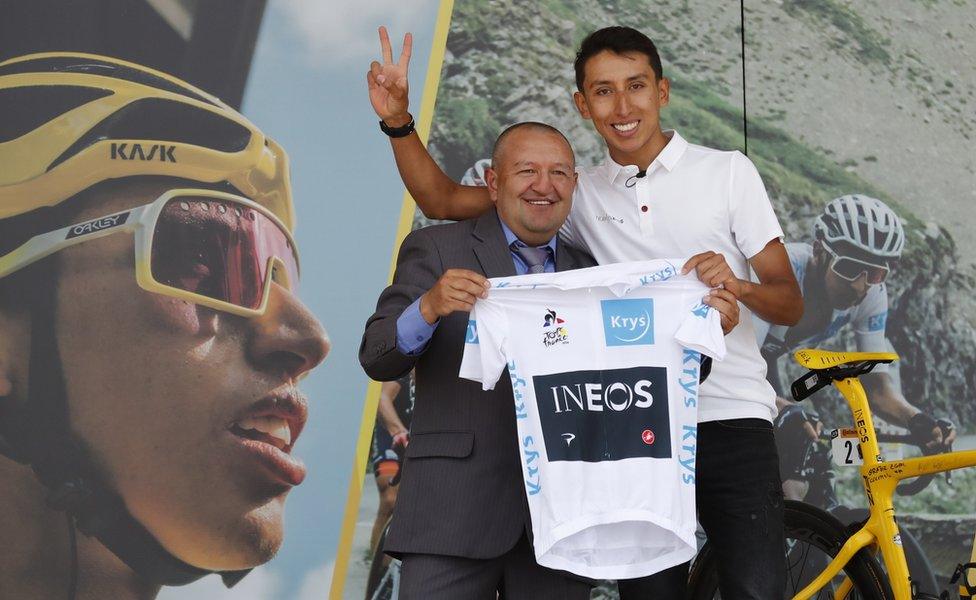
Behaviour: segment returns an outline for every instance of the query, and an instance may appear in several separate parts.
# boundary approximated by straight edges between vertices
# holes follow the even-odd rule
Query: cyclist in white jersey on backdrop
[[[802,427],[811,439],[818,439],[817,417],[809,409],[784,398],[778,370],[779,359],[796,348],[822,346],[831,342],[848,324],[853,328],[856,350],[862,352],[886,352],[890,350],[885,335],[889,306],[886,279],[900,258],[905,244],[905,235],[900,218],[882,201],[865,195],[849,194],[832,200],[814,221],[814,243],[787,243],[786,247],[792,267],[804,295],[806,309],[800,322],[793,326],[771,325],[758,317],[754,317],[754,327],[761,352],[768,365],[767,375],[778,396],[777,407],[790,413],[803,411],[808,424]],[[956,435],[953,428],[943,439],[943,430],[933,416],[908,403],[890,373],[888,365],[879,365],[870,373],[860,378],[874,410],[892,424],[907,427],[915,437],[934,446],[951,443]],[[784,472],[783,479],[792,479]]]
[[[775,393],[765,378],[765,367],[754,338],[751,315],[755,313],[770,322],[792,325],[800,319],[804,303],[781,239],[783,234],[754,165],[739,152],[723,152],[687,143],[676,131],[662,131],[658,111],[669,103],[670,85],[653,42],[641,33],[628,27],[609,27],[590,34],[582,43],[575,62],[577,90],[573,97],[582,118],[590,120],[607,145],[608,154],[602,166],[576,169],[579,177],[572,210],[560,234],[565,241],[589,251],[601,264],[692,255],[682,270],[695,271],[717,299],[732,296],[735,315],[723,315],[723,322],[741,316],[740,324],[727,337],[728,354],[701,388],[696,466],[698,516],[721,557],[720,586],[725,597],[768,598],[780,595],[784,587],[782,493],[771,421],[775,413]],[[383,62],[373,62],[367,76],[371,104],[391,142],[401,178],[428,218],[470,219],[488,210],[492,204],[485,188],[458,185],[441,171],[413,131],[413,120],[408,112],[407,69],[412,41],[408,33],[400,59],[394,64],[387,30],[380,28]],[[684,596],[687,563],[647,578],[619,583],[622,598],[638,598],[651,593],[671,599]],[[758,275],[759,284],[749,280],[750,266]]]

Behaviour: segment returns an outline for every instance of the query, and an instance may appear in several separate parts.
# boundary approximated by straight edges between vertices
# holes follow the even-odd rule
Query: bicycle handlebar
[[[926,488],[935,479],[935,474],[923,475],[911,480],[902,481],[896,488],[896,493],[901,496],[909,496],[917,494]],[[930,455],[952,451],[952,444],[945,444],[932,448],[914,438],[910,443],[919,448],[923,455]],[[941,431],[944,440],[953,429],[952,423],[945,419],[938,419],[937,424]],[[945,471],[946,480],[951,486],[951,471]]]

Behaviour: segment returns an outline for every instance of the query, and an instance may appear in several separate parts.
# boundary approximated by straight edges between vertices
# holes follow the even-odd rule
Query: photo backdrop
[[[902,218],[907,238],[905,253],[887,281],[889,304],[885,337],[902,359],[891,372],[908,401],[924,411],[953,421],[959,433],[955,449],[976,448],[976,320],[973,297],[976,206],[976,154],[971,151],[976,129],[976,58],[972,1],[898,0],[861,2],[785,0],[769,2],[722,3],[699,0],[557,0],[508,2],[454,1],[429,144],[432,155],[451,177],[471,184],[474,164],[488,156],[496,135],[506,126],[525,119],[547,122],[567,134],[582,165],[602,162],[606,148],[590,124],[579,117],[571,99],[575,88],[572,64],[581,38],[606,25],[628,25],[647,33],[657,44],[671,88],[671,104],[661,113],[664,127],[677,129],[691,142],[722,149],[746,151],[760,171],[789,242],[813,242],[813,219],[831,199],[854,192],[882,199]],[[939,477],[919,496],[896,500],[900,522],[918,538],[943,586],[956,563],[966,561],[976,516],[976,472],[955,472],[952,486]],[[347,582],[347,599],[361,594],[369,562],[368,534],[376,508],[376,489],[371,471],[365,478]],[[821,469],[843,505],[864,505],[855,468]],[[839,394],[831,390],[812,399],[826,429],[850,426],[850,415]],[[835,350],[855,348],[850,325],[821,346]],[[785,356],[778,362],[786,384],[801,372]],[[611,585],[596,590],[593,598],[616,597]],[[413,227],[431,224],[417,211]]]

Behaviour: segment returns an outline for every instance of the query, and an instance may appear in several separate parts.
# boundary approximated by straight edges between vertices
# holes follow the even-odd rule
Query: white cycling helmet
[[[460,182],[462,185],[475,186],[486,186],[485,170],[491,167],[491,159],[487,158],[479,159],[471,168],[467,169]]]
[[[844,255],[848,252],[861,253],[887,260],[897,259],[901,256],[905,243],[905,236],[901,220],[895,212],[883,202],[875,198],[859,194],[851,194],[836,198],[827,204],[823,213],[816,218],[814,225],[815,236],[834,251]]]

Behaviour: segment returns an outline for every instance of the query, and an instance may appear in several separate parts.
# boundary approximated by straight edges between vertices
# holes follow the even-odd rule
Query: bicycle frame
[[[875,545],[879,547],[888,575],[895,600],[912,600],[911,583],[904,552],[902,547],[892,499],[897,485],[903,479],[968,467],[976,466],[976,450],[960,451],[886,462],[881,455],[866,393],[856,376],[833,382],[848,402],[853,415],[864,459],[860,471],[865,492],[869,504],[870,516],[867,522],[847,540],[837,555],[820,575],[795,596],[793,600],[807,600],[828,584],[862,548]],[[845,598],[850,590],[850,581],[846,580],[835,593],[835,598]]]

